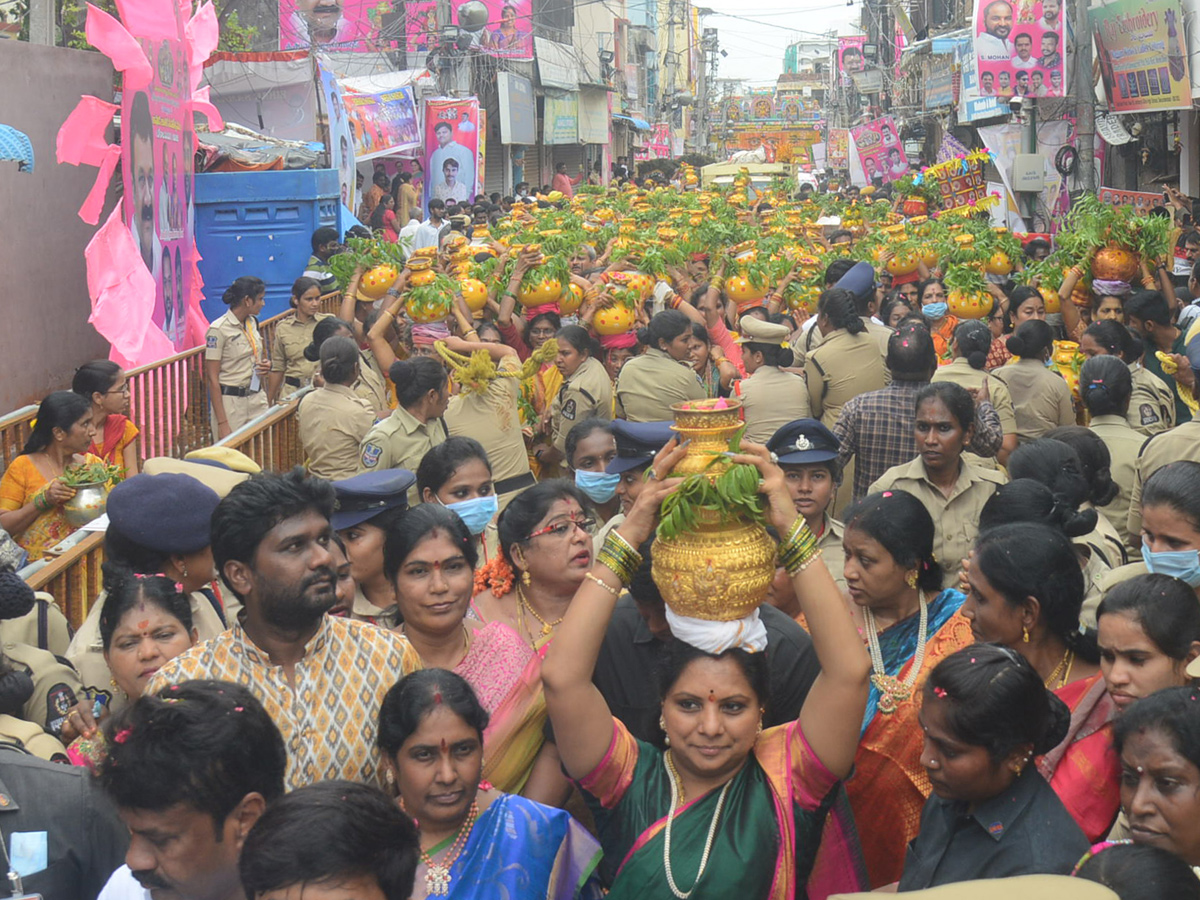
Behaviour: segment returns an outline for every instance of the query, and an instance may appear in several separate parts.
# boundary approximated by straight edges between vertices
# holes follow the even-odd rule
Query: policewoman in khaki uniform
[[[375,423],[375,415],[368,402],[355,394],[353,387],[359,376],[359,350],[351,337],[331,337],[322,344],[320,365],[324,386],[301,396],[297,412],[299,435],[306,457],[306,466],[310,474],[332,480],[348,478],[357,472],[361,442]]]
[[[1046,365],[1053,352],[1053,335],[1049,325],[1038,319],[1031,319],[1022,323],[1007,340],[1007,348],[1018,360],[994,370],[991,374],[1005,384],[1012,398],[1016,417],[1019,443],[1024,443],[1038,439],[1057,427],[1076,424],[1070,389],[1060,374]]]
[[[450,397],[448,375],[442,364],[429,356],[395,362],[388,371],[397,392],[398,406],[388,418],[375,425],[362,441],[358,466],[359,473],[400,467],[415,472],[426,452],[446,439],[448,432],[442,417],[447,409]],[[414,506],[420,502],[414,483],[408,494],[408,504]]]
[[[665,310],[654,315],[649,325],[638,330],[638,341],[646,347],[646,351],[625,363],[617,379],[616,390],[616,416],[631,422],[643,422],[673,420],[671,406],[676,403],[706,399],[707,392],[690,362],[691,320],[677,310]]]
[[[221,498],[249,476],[217,466],[170,459],[172,471],[153,474],[145,471],[113,487],[106,505],[109,522],[105,542],[105,558],[141,574],[162,574],[180,583],[190,602],[193,624],[201,641],[215,637],[234,621],[234,609],[225,606],[234,596],[218,579],[210,548],[210,520]],[[107,595],[103,590],[92,603],[85,621],[74,636],[66,655],[91,694],[110,694],[110,709],[117,711],[129,698],[113,689],[100,631],[100,620]],[[147,469],[157,469],[158,460],[147,460]]]
[[[767,443],[779,428],[791,421],[808,418],[810,413],[808,393],[803,377],[781,370],[793,364],[792,353],[788,345],[790,331],[785,325],[766,322],[755,316],[744,316],[740,321],[738,342],[742,347],[742,357],[747,377],[735,383],[733,394],[742,401],[742,416],[745,423],[744,440],[762,444]]]
[[[979,517],[985,503],[1008,478],[1002,471],[980,468],[963,457],[963,450],[971,440],[976,416],[974,402],[965,389],[953,383],[937,383],[924,388],[917,394],[914,439],[919,455],[911,462],[888,469],[868,490],[872,494],[887,490],[902,490],[916,497],[928,510],[935,526],[934,555],[943,572],[943,584],[954,584],[961,566],[979,534]]]
[[[268,395],[269,403],[274,404],[279,399],[282,387],[286,384],[285,396],[310,384],[317,367],[315,363],[307,359],[305,351],[311,342],[316,324],[322,319],[329,318],[331,314],[319,312],[321,295],[319,283],[313,278],[301,277],[294,282],[290,301],[295,313],[277,324],[271,354],[271,366]]]
[[[257,277],[241,276],[225,292],[222,299],[230,309],[210,325],[206,335],[205,374],[211,405],[211,420],[214,442],[224,438],[266,411],[269,405],[262,383],[271,366],[256,317],[264,307],[265,283]]]
[[[769,450],[777,456],[779,465],[784,472],[786,485],[798,512],[816,537],[826,565],[841,591],[846,592],[842,546],[843,524],[831,516],[830,509],[841,475],[838,463],[839,443],[835,435],[825,426],[814,418],[802,418],[782,425],[766,443]],[[794,616],[800,610],[797,602],[794,610],[785,610]]]
[[[354,394],[367,402],[377,420],[387,416],[392,412],[390,389],[384,377],[378,370],[370,353],[361,349],[350,326],[342,319],[332,316],[326,316],[318,319],[313,329],[311,341],[304,351],[305,359],[319,366],[321,348],[326,340],[335,336],[348,337],[355,341],[355,345],[358,350],[358,378],[352,386]]]
[[[968,458],[974,464],[993,469],[1006,464],[1009,454],[1016,449],[1018,443],[1016,418],[1011,395],[1004,383],[983,371],[992,338],[991,331],[984,322],[977,320],[965,320],[956,327],[950,347],[952,358],[950,362],[937,368],[931,379],[933,383],[944,382],[954,383],[976,394],[986,385],[987,395],[998,416],[1003,437],[1001,446],[994,459],[983,458],[969,453]]]
[[[591,418],[612,419],[612,384],[600,359],[601,353],[599,345],[583,327],[569,324],[556,333],[558,352],[555,363],[563,377],[563,383],[548,410],[548,429],[553,451],[544,453],[541,458],[544,462],[551,454],[555,463],[565,460],[566,438],[571,428],[578,422]]]
[[[1117,357],[1101,355],[1087,360],[1080,370],[1080,393],[1090,416],[1090,429],[1102,440],[1109,451],[1111,479],[1118,487],[1118,495],[1103,508],[1103,513],[1119,534],[1130,561],[1141,559],[1141,535],[1128,531],[1128,517],[1132,492],[1136,478],[1137,459],[1146,438],[1130,426],[1126,418],[1132,390],[1132,379],[1127,365]]]
[[[886,371],[876,339],[869,335],[859,314],[854,294],[847,290],[836,288],[823,292],[818,303],[816,327],[821,330],[822,342],[809,353],[804,367],[811,413],[829,428],[835,423],[845,403],[857,395],[883,388],[886,383]]]

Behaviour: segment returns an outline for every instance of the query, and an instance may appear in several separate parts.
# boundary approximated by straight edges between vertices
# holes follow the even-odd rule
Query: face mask
[[[1044,360],[1044,364],[1047,369],[1055,368],[1056,364],[1053,355]]]
[[[1143,557],[1146,567],[1151,573],[1167,575],[1180,579],[1193,588],[1200,587],[1200,552],[1194,550],[1152,552],[1143,539]]]
[[[932,320],[936,320],[945,316],[948,312],[948,303],[944,302],[936,302],[927,304],[922,307],[922,313],[925,318]]]
[[[614,497],[617,486],[620,480],[620,475],[585,471],[575,471],[575,484],[589,499],[596,503],[606,503]]]
[[[449,510],[457,514],[462,520],[472,535],[480,535],[498,511],[498,498],[493,494],[458,502],[442,505]]]

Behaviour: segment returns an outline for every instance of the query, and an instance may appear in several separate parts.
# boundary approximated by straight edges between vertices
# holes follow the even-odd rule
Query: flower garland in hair
[[[486,590],[491,590],[494,596],[501,597],[512,591],[516,581],[516,574],[502,555],[498,554],[474,572],[474,597]]]

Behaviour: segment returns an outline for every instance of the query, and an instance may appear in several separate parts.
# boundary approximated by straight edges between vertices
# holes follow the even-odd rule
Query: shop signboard
[[[1182,14],[1178,3],[1166,0],[1117,0],[1109,5],[1089,10],[1101,77],[1110,110],[1116,113],[1127,113],[1192,108],[1191,90]]]

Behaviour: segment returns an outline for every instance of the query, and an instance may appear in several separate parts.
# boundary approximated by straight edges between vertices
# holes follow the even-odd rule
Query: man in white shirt
[[[1014,55],[1015,47],[1009,37],[1012,30],[1013,18],[1013,7],[1007,0],[992,0],[984,10],[983,17],[985,30],[976,36],[975,47],[977,59],[987,61],[1008,60]]]
[[[1023,69],[1033,69],[1039,65],[1039,60],[1032,56],[1033,40],[1032,35],[1026,32],[1020,32],[1014,37],[1015,54],[1010,61],[1014,68]]]
[[[415,247],[416,235],[422,223],[421,215],[418,210],[413,209],[410,213],[409,221],[400,229],[398,242],[402,249],[406,258],[411,254],[411,250]]]
[[[443,201],[436,199],[429,201],[428,208],[429,218],[422,222],[415,231],[413,243],[409,251],[430,247],[440,248],[440,238],[444,230],[448,229],[448,224],[444,220],[445,205]]]

